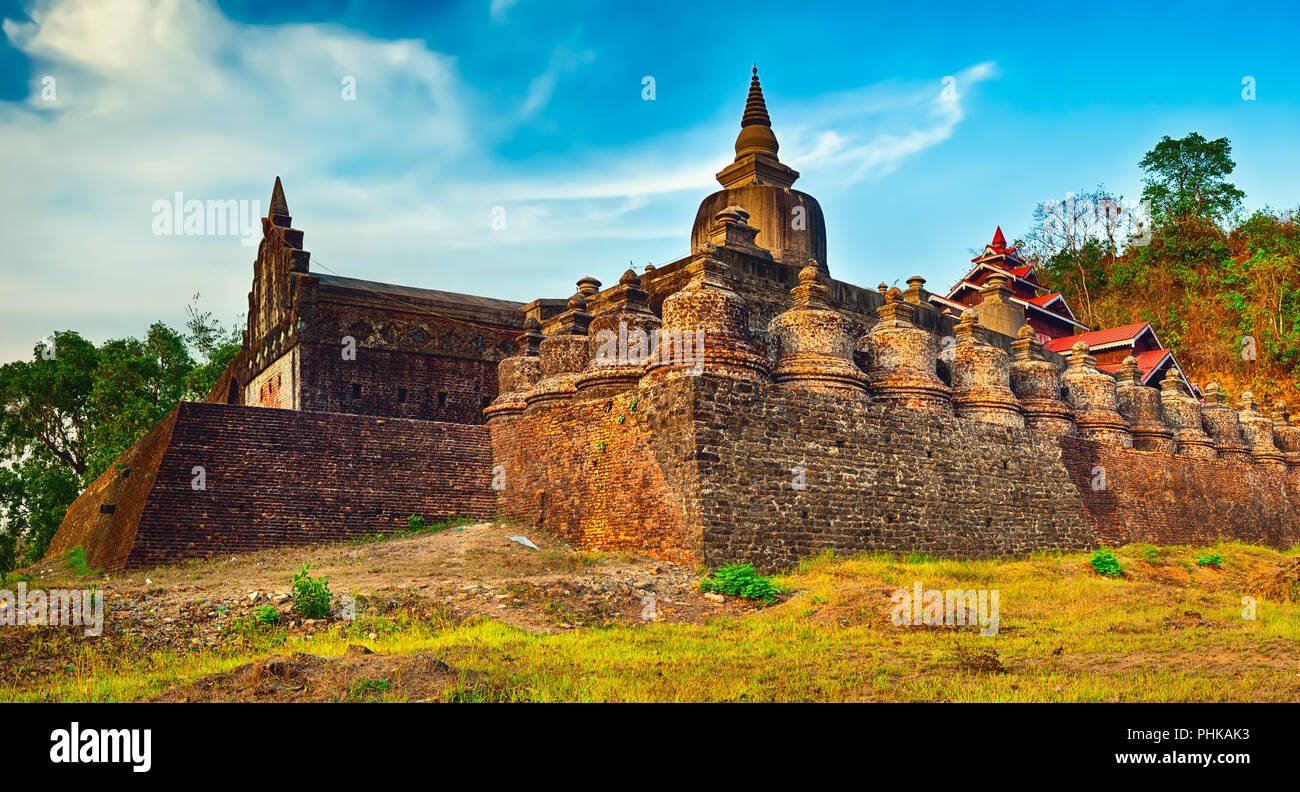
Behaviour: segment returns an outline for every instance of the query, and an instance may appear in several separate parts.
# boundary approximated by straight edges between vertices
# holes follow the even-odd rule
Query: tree
[[[208,313],[197,310],[197,294],[184,333],[156,321],[142,338],[112,339],[97,347],[73,331],[54,333],[51,345],[37,344],[30,360],[0,365],[0,573],[40,558],[74,498],[181,400],[202,400],[240,349],[237,325],[225,328]]]
[[[1043,267],[1051,282],[1056,283],[1068,300],[1081,308],[1080,320],[1095,325],[1099,317],[1092,304],[1092,291],[1106,286],[1109,270],[1125,245],[1145,230],[1141,219],[1126,205],[1122,196],[1116,196],[1100,183],[1095,190],[1067,194],[1065,199],[1042,202],[1035,207],[1032,228],[1021,243],[1026,260]]]
[[[1144,157],[1139,164],[1147,173],[1143,197],[1149,204],[1155,216],[1168,222],[1183,223],[1202,218],[1219,224],[1239,209],[1244,193],[1225,180],[1236,166],[1230,155],[1232,146],[1226,137],[1210,141],[1194,131],[1184,138],[1175,140],[1166,135]]]

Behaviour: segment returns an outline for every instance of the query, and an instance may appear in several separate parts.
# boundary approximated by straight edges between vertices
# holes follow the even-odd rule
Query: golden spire
[[[745,108],[741,123],[741,131],[735,143],[736,162],[750,154],[762,154],[776,159],[779,145],[771,129],[771,121],[766,107],[755,63],[753,68],[750,86]]]

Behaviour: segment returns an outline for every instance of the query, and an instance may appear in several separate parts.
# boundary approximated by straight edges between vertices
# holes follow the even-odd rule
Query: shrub
[[[294,575],[292,588],[294,600],[293,611],[305,618],[320,619],[328,618],[333,597],[331,593],[326,578],[309,576],[310,564],[304,564],[299,573]]]
[[[274,606],[267,605],[258,607],[254,609],[254,619],[260,625],[269,626],[277,623],[279,615]]]
[[[1111,577],[1118,577],[1123,574],[1124,568],[1120,563],[1118,558],[1111,549],[1103,547],[1093,553],[1090,562],[1095,571],[1102,576]]]
[[[711,579],[707,577],[701,580],[699,585],[701,590],[727,594],[753,600],[760,600],[770,604],[775,602],[779,589],[767,578],[758,575],[752,565],[728,564],[720,568]]]
[[[1196,563],[1201,566],[1205,566],[1217,568],[1221,568],[1222,560],[1222,555],[1209,553],[1195,557]]]
[[[77,577],[87,577],[102,574],[101,570],[90,569],[84,549],[80,544],[63,553],[64,566],[71,574]]]

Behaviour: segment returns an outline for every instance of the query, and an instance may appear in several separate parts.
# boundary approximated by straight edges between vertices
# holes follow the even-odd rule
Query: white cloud
[[[156,318],[179,324],[188,297],[200,290],[209,309],[229,317],[245,310],[254,252],[233,238],[157,237],[151,232],[152,204],[179,191],[191,198],[258,200],[265,211],[273,178],[283,176],[290,209],[315,262],[349,276],[521,299],[568,293],[581,268],[605,278],[622,270],[630,252],[662,262],[685,253],[696,200],[717,187],[712,175],[729,161],[736,120],[732,115],[614,148],[521,167],[501,159],[496,149],[546,110],[560,81],[592,62],[595,53],[560,44],[522,98],[501,109],[465,82],[456,59],[417,40],[382,40],[330,25],[250,26],[231,21],[212,3],[177,0],[46,0],[30,11],[32,23],[3,22],[4,33],[32,62],[32,93],[22,102],[0,103],[0,168],[13,188],[0,191],[0,242],[6,254],[0,269],[0,361],[28,356],[35,341],[55,329],[78,329],[95,339],[141,333]],[[882,173],[951,135],[963,108],[937,106],[915,86],[888,86],[774,107],[784,157],[800,168],[842,170],[859,179]],[[499,205],[507,210],[507,232],[491,229],[491,211]],[[41,99],[41,77],[56,78],[57,102]],[[987,78],[976,68],[957,75],[961,87]],[[343,79],[354,78],[356,101],[343,100]],[[508,2],[493,4],[494,18],[510,9]],[[783,127],[783,118],[811,121]]]

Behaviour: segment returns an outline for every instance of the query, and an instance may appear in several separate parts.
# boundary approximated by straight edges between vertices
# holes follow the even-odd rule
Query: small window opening
[[[438,407],[445,407],[447,399],[447,392],[438,392]]]
[[[397,390],[397,403],[406,403],[407,399],[407,389],[400,387]]]
[[[352,384],[352,398],[357,399],[361,398],[361,384]]]

